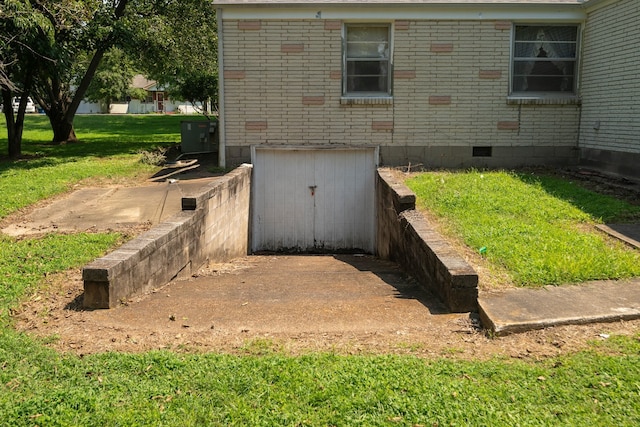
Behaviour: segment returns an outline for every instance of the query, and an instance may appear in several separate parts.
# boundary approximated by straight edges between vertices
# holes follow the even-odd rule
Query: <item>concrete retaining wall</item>
[[[111,253],[90,263],[83,269],[84,291],[84,306],[90,308],[110,308],[131,297],[164,285],[174,278],[189,275],[208,261],[220,262],[248,254],[250,190],[252,166],[242,165],[222,178],[204,187],[194,196],[183,198],[181,212],[125,244]]]
[[[189,275],[208,261],[221,262],[249,254],[249,221],[251,176],[252,166],[242,165],[222,178],[202,188],[198,194],[182,199],[182,211],[107,255],[92,262],[83,268],[84,292],[84,306],[90,308],[110,308],[131,297],[165,285],[174,278]],[[428,224],[421,214],[415,210],[415,195],[388,171],[379,169],[377,184],[377,229],[376,250],[379,257],[396,261],[426,288],[438,296],[452,312],[464,312],[477,310],[477,274]]]
[[[478,276],[472,267],[459,255],[448,244],[441,236],[430,227],[426,220],[415,208],[415,195],[388,171],[380,169],[378,173],[377,188],[377,237],[376,248],[378,256],[396,261],[411,275],[419,281],[424,287],[438,296],[452,312],[464,312],[477,310],[478,284]]]

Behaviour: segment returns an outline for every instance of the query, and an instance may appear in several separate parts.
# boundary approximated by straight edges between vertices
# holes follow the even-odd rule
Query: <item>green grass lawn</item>
[[[424,173],[407,180],[407,184],[417,195],[419,207],[435,214],[444,225],[446,234],[461,240],[470,247],[482,252],[494,268],[506,270],[516,285],[529,286],[554,285],[600,279],[616,279],[640,276],[640,251],[634,250],[596,230],[594,224],[606,221],[621,221],[640,220],[640,207],[606,196],[596,194],[568,181],[550,176],[523,173],[470,171],[457,173],[443,172]]]
[[[542,426],[553,425],[636,426],[640,421],[640,335],[613,338],[592,344],[588,351],[535,361],[506,360],[470,361],[387,355],[352,356],[331,354],[311,354],[295,357],[273,351],[240,355],[216,354],[182,354],[165,351],[131,354],[109,353],[81,357],[54,352],[44,344],[55,337],[39,339],[14,331],[10,314],[20,300],[42,284],[44,277],[69,268],[77,268],[120,242],[119,234],[52,235],[18,240],[0,237],[0,426],[204,426],[332,426],[478,426]],[[0,211],[5,215],[56,192],[63,191],[82,178],[135,177],[139,168],[137,152],[155,144],[177,141],[179,134],[176,116],[126,117],[88,116],[85,130],[77,121],[81,143],[58,147],[48,145],[46,126],[30,115],[25,152],[41,156],[16,162],[0,161]],[[142,126],[153,122],[152,129],[167,129],[161,138],[139,133],[131,123]],[[58,182],[51,190],[39,191],[49,181]]]
[[[613,337],[606,348],[533,363],[498,360],[475,362],[447,360],[425,360],[408,356],[346,356],[320,354],[292,357],[282,355],[240,356],[211,354],[189,355],[160,352],[131,355],[111,353],[80,358],[57,354],[17,334],[0,335],[0,360],[4,360],[4,368],[0,372],[0,415],[5,426],[40,425],[233,426],[500,426],[543,426],[554,425],[635,426],[640,420],[639,341]],[[620,355],[607,355],[605,351],[620,351]]]

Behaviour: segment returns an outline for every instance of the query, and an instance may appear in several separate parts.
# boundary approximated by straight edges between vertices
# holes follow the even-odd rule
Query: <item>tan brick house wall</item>
[[[420,161],[429,166],[514,166],[520,164],[547,163],[558,154],[565,162],[576,146],[579,109],[576,105],[530,105],[508,104],[511,31],[511,22],[461,21],[409,21],[408,29],[395,29],[395,72],[414,72],[416,77],[394,79],[394,131],[389,148],[380,151],[388,153],[394,164]],[[493,158],[472,158],[472,146],[493,146]]]
[[[388,165],[420,164],[430,167],[500,166],[509,167],[532,164],[566,164],[576,162],[580,107],[575,103],[554,104],[508,101],[512,22],[497,20],[437,20],[413,19],[391,20],[393,49],[393,101],[379,100],[375,103],[350,103],[342,100],[342,21],[334,19],[226,19],[222,16],[226,159],[229,165],[249,161],[251,144],[309,145],[341,144],[380,146],[380,163]],[[491,157],[473,157],[473,147],[492,147]]]
[[[338,144],[361,145],[383,145],[390,143],[390,131],[378,127],[393,120],[393,109],[390,105],[341,107],[341,24],[329,21],[259,21],[250,28],[242,21],[224,21],[225,46],[224,64],[226,133],[228,157],[231,162],[247,161],[251,144],[308,145]]]
[[[582,165],[599,167],[622,174],[640,177],[640,109],[637,104],[640,99],[640,54],[638,50],[640,43],[640,3],[636,0],[622,0],[613,2],[604,2],[603,6],[589,11],[587,25],[583,34],[582,109],[582,117],[580,131],[580,156]]]

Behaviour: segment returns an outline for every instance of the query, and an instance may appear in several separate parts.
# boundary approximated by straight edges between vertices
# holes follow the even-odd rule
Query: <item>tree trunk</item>
[[[51,110],[48,114],[54,134],[53,142],[57,143],[74,142],[78,140],[73,127],[74,118],[81,101],[82,101],[104,54],[112,44],[110,34],[97,48],[91,61],[81,81],[80,82],[70,103],[63,103],[67,108],[56,108],[52,105]],[[120,0],[114,12],[116,22],[123,16],[128,0]]]
[[[10,159],[18,159],[22,154],[21,147],[25,115],[28,99],[28,95],[31,91],[33,84],[33,76],[30,72],[26,74],[23,84],[20,101],[17,113],[14,113],[12,101],[13,91],[9,90],[5,86],[2,90],[2,95],[7,128],[8,144],[8,154]]]
[[[53,139],[54,143],[63,144],[69,142],[77,142],[78,140],[74,129],[72,124],[65,121],[60,121],[62,122],[51,123],[52,128],[54,135]]]
[[[10,159],[18,159],[22,155],[21,146],[22,137],[23,129],[23,122],[16,122],[13,131],[8,131],[8,153]]]
[[[53,142],[59,144],[70,142],[76,142],[77,138],[73,126],[73,116],[69,122],[66,117],[63,105],[66,104],[62,99],[57,102],[52,103],[49,110],[47,112],[53,133]],[[60,93],[59,96],[60,98],[64,97],[64,94]]]
[[[24,111],[21,117],[18,113],[18,118],[14,115],[12,103],[12,92],[4,90],[2,90],[2,96],[4,109],[3,110],[6,121],[8,144],[8,154],[10,159],[17,159],[22,155],[21,148],[22,135],[24,126]]]

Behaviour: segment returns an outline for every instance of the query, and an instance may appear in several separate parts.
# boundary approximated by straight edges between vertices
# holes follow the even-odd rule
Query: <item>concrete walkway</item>
[[[608,322],[640,318],[640,279],[620,281],[598,281],[572,286],[545,287],[538,289],[511,289],[498,294],[488,294],[479,297],[479,310],[483,326],[498,335],[502,335],[560,325]]]
[[[619,281],[595,281],[573,286],[563,286],[557,287],[549,286],[539,289],[512,289],[496,294],[486,293],[478,299],[480,316],[484,327],[497,335],[503,335],[559,325],[607,322],[640,318],[640,279]],[[597,228],[632,247],[640,249],[640,224],[608,224],[597,226]]]
[[[14,237],[52,232],[74,232],[114,230],[146,224],[155,225],[180,211],[182,197],[219,178],[211,177],[187,180],[171,180],[134,187],[84,188],[74,192],[26,215],[18,222],[11,224],[0,230],[3,233]]]
[[[91,320],[107,328],[127,328],[131,325],[144,326],[150,330],[184,334],[193,333],[234,336],[238,334],[355,333],[393,333],[412,330],[435,331],[439,325],[468,317],[465,313],[450,314],[439,300],[405,277],[402,271],[396,264],[365,255],[319,255],[259,255],[238,259],[226,264],[215,265],[203,270],[196,277],[172,282],[160,290],[134,300],[129,305],[107,310],[90,311]]]

